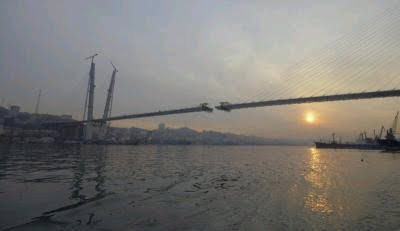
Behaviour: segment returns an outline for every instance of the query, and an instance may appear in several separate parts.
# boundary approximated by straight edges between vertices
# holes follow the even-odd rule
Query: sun
[[[312,112],[307,112],[305,115],[305,121],[310,124],[314,124],[316,119],[315,114]]]

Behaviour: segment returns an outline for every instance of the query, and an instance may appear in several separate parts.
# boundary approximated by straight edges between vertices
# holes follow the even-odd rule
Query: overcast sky
[[[321,53],[328,44],[349,33],[360,25],[396,4],[395,0],[276,1],[113,1],[1,0],[0,6],[0,97],[8,104],[20,105],[23,111],[33,112],[38,88],[43,90],[40,113],[71,114],[78,119],[82,117],[84,99],[88,76],[89,62],[83,58],[99,52],[95,60],[96,66],[95,113],[99,117],[104,107],[107,87],[112,70],[110,60],[118,67],[113,115],[146,112],[192,106],[206,101],[214,105],[221,101],[237,102],[261,99],[275,87],[284,88],[285,84],[273,85],[274,81],[284,79],[288,69],[299,61],[311,56],[317,51]],[[116,122],[116,126],[155,128],[161,121],[172,127],[187,126],[200,130],[215,130],[271,137],[307,138],[318,139],[333,132],[346,138],[353,137],[359,132],[390,125],[400,102],[397,98],[374,100],[300,105],[241,110],[228,113],[222,112],[181,115]],[[304,122],[304,114],[311,111],[318,117],[314,125]]]

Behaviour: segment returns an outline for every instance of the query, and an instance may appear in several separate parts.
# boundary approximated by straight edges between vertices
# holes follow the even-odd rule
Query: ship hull
[[[385,150],[400,150],[400,141],[396,140],[380,139],[379,138],[378,143],[382,146],[383,146]]]
[[[316,148],[321,149],[354,149],[373,150],[381,150],[385,148],[379,144],[365,144],[347,143],[331,143],[315,142],[315,144]]]

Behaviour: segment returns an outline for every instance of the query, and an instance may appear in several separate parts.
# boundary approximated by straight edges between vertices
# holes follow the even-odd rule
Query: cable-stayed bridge
[[[400,39],[400,12],[398,7],[393,7],[382,12],[375,17],[355,27],[348,33],[335,39],[328,44],[311,55],[295,64],[279,75],[279,80],[265,83],[249,96],[239,98],[234,100],[230,99],[217,105],[197,102],[199,106],[191,107],[173,107],[178,109],[115,116],[111,116],[112,97],[116,67],[112,76],[113,82],[109,89],[106,103],[107,107],[102,118],[93,118],[94,71],[95,66],[93,60],[94,56],[88,57],[92,61],[91,66],[83,120],[67,123],[99,123],[106,124],[106,121],[110,121],[201,112],[212,112],[214,108],[220,110],[228,112],[234,110],[249,108],[312,103],[355,100],[362,100],[378,98],[400,97]],[[54,124],[64,124],[67,122],[50,122]]]
[[[221,102],[219,106],[215,106],[216,109],[229,112],[232,110],[239,109],[262,107],[278,106],[285,105],[326,102],[341,101],[355,100],[379,98],[396,97],[400,97],[400,90],[395,89],[393,90],[377,91],[369,92],[353,93],[330,95],[307,97],[294,98],[263,101],[248,102],[242,103],[236,103],[232,104],[228,102]],[[106,121],[113,121],[131,119],[143,118],[160,116],[201,112],[213,112],[213,108],[206,103],[203,103],[196,107],[192,107],[169,110],[159,111],[144,113],[113,116],[106,118],[102,118],[87,120],[69,122],[57,121],[48,123],[55,124],[64,124],[83,123],[94,122],[98,123]]]

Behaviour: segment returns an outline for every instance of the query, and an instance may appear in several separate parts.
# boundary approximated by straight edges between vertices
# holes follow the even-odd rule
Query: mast
[[[37,114],[38,114],[40,101],[41,95],[41,88],[39,91],[38,97],[36,103],[35,109],[34,113]]]

